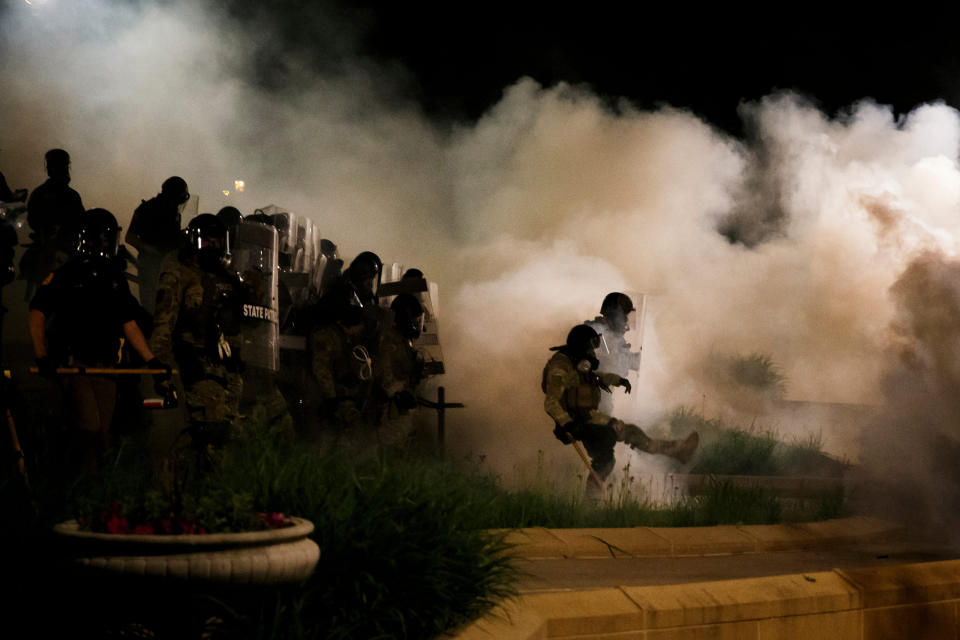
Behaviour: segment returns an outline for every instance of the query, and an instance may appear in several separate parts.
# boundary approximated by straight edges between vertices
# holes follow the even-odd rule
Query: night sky
[[[278,25],[287,50],[305,52],[317,67],[335,67],[342,60],[359,56],[392,71],[406,96],[412,96],[437,121],[474,120],[500,98],[503,89],[525,75],[548,87],[559,82],[584,85],[608,99],[613,109],[622,97],[643,110],[667,105],[689,109],[729,133],[743,133],[737,108],[741,101],[758,99],[779,90],[793,90],[829,114],[837,114],[863,98],[872,98],[901,115],[919,104],[939,101],[960,107],[960,59],[953,20],[934,11],[902,13],[842,9],[839,5],[738,5],[739,9],[698,8],[681,2],[652,7],[644,3],[593,3],[562,9],[547,3],[484,4],[404,3],[371,1],[321,4],[284,0],[254,7],[246,0],[232,0],[226,3],[236,15]],[[264,60],[276,58],[266,50]]]

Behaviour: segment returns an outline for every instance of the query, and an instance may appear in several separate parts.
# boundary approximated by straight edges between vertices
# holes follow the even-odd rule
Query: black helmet
[[[320,242],[320,248],[321,254],[329,259],[334,260],[339,258],[338,248],[337,245],[330,240],[323,237]]]
[[[410,268],[405,271],[400,279],[421,279],[425,277],[422,270],[415,268]]]
[[[69,179],[69,172],[71,163],[69,153],[62,149],[57,148],[48,150],[45,154],[45,164],[48,176]]]
[[[600,335],[591,327],[585,324],[581,324],[572,328],[567,336],[565,346],[567,351],[574,355],[581,356],[586,354],[591,350],[600,347]]]
[[[410,340],[415,340],[420,337],[423,326],[423,309],[421,304],[415,296],[407,293],[401,293],[396,296],[390,306],[394,316],[394,325],[404,337]]]
[[[209,268],[221,263],[227,253],[227,231],[223,221],[213,214],[205,213],[197,216],[190,221],[186,232],[188,249],[198,257],[202,267]]]
[[[230,206],[225,206],[218,211],[216,217],[223,222],[227,230],[227,254],[231,255],[231,247],[236,247],[236,241],[239,225],[243,222],[243,217],[241,213],[237,208]]]
[[[246,221],[255,222],[266,225],[273,226],[273,222],[270,216],[261,210],[257,210],[252,214],[243,219]]]
[[[187,184],[185,180],[178,176],[171,176],[162,183],[161,190],[161,195],[175,202],[179,205],[187,202],[190,197]]]
[[[228,228],[234,227],[240,224],[243,219],[241,212],[236,208],[232,206],[225,206],[219,210],[216,216],[221,219]]]
[[[625,315],[634,310],[634,307],[630,298],[625,294],[618,292],[614,292],[607,295],[604,299],[601,306],[601,314],[605,316],[616,311],[623,313]]]
[[[88,258],[113,258],[116,254],[119,228],[116,219],[112,213],[103,208],[93,208],[80,215],[77,248],[78,255]]]
[[[604,299],[601,306],[601,315],[605,318],[612,329],[622,332],[626,330],[628,322],[628,315],[635,310],[631,299],[625,294],[618,292],[614,292],[607,295]]]
[[[567,342],[563,349],[566,353],[575,363],[583,360],[589,360],[591,368],[596,369],[599,363],[594,352],[600,345],[600,334],[593,330],[592,326],[584,324],[577,324],[567,335]]]
[[[347,271],[350,279],[355,287],[361,288],[372,297],[376,297],[382,266],[382,262],[378,256],[374,253],[369,251],[365,251],[356,256],[350,265]]]

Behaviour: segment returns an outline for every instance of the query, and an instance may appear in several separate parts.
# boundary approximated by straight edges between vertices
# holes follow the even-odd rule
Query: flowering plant
[[[164,482],[161,477],[133,461],[118,458],[117,463],[96,477],[89,477],[75,487],[71,510],[81,528],[98,533],[164,535],[220,533],[274,529],[292,525],[292,520],[280,512],[257,509],[251,493],[237,486],[218,471],[192,474],[175,483]]]
[[[98,533],[162,535],[180,535],[184,534],[201,535],[231,531],[257,531],[267,529],[278,529],[291,526],[294,520],[279,512],[264,513],[251,511],[245,514],[218,515],[208,511],[175,514],[172,508],[159,512],[149,513],[140,505],[115,499],[106,508],[87,510],[76,519],[81,527]]]

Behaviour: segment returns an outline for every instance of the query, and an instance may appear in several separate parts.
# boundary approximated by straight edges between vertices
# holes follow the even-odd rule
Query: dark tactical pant
[[[110,427],[116,403],[117,382],[113,377],[87,375],[64,376],[62,384],[72,412],[72,443],[69,450],[70,461],[69,465],[73,473],[94,471],[98,466],[99,456],[109,444]]]
[[[174,442],[163,464],[164,482],[175,489],[183,484],[192,467],[201,473],[214,467],[221,458],[221,451],[235,432],[242,389],[242,379],[238,373],[230,372],[222,365],[203,362],[204,378],[184,381],[184,393],[188,419],[188,427],[184,428]]]
[[[573,437],[582,443],[592,462],[592,467],[602,479],[606,479],[612,471],[615,463],[614,450],[615,444],[619,439],[616,429],[608,424],[578,423],[569,431]]]

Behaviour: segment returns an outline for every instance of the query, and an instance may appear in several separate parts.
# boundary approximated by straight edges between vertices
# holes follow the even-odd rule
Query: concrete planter
[[[310,521],[293,517],[294,524],[288,527],[259,531],[197,535],[106,534],[80,530],[77,522],[73,520],[55,525],[54,531],[66,555],[78,568],[121,575],[206,583],[262,585],[295,582],[308,578],[319,560],[319,547],[308,536],[315,528]]]

